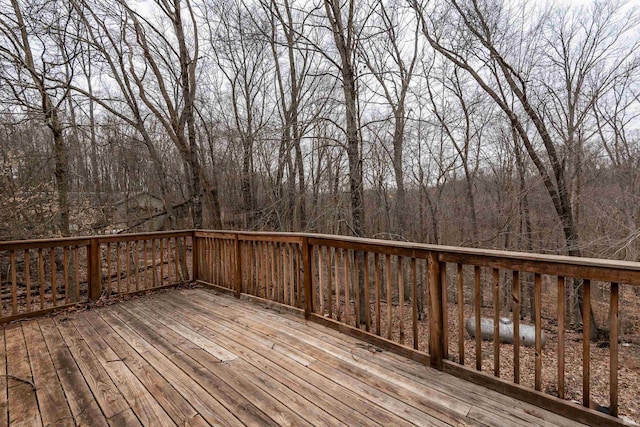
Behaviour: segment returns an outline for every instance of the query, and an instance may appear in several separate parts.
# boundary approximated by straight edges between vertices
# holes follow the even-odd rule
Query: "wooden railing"
[[[199,282],[227,290],[238,296],[244,295],[297,309],[309,319],[335,328],[429,365],[592,425],[617,423],[619,392],[618,384],[619,304],[622,287],[631,290],[640,284],[640,263],[428,245],[312,234],[240,233],[195,231],[196,261],[193,275]],[[530,347],[525,347],[519,335],[525,289],[532,289],[533,320],[528,320],[528,325],[535,333]],[[574,325],[570,330],[565,301],[568,295],[582,295],[582,326]],[[591,344],[589,314],[592,308],[599,322],[609,326],[597,349]],[[513,321],[513,344],[501,344],[499,327],[502,317]],[[593,398],[593,382],[608,383],[608,402]],[[608,352],[608,362],[597,361],[599,377],[592,381],[592,356],[596,349],[600,357]],[[484,317],[493,320],[492,340],[482,340],[481,325]],[[464,323],[470,319],[475,338],[465,332]],[[582,407],[564,399],[581,399]],[[567,372],[571,372],[571,381],[567,380]]]
[[[193,231],[149,233],[92,237],[0,242],[0,324],[21,318],[40,315],[61,308],[68,308],[80,303],[112,298],[190,281],[189,272]]]
[[[45,240],[0,242],[0,324],[89,301],[104,300],[193,281],[242,297],[252,298],[298,312],[310,319],[434,367],[592,425],[616,424],[620,397],[618,384],[620,301],[625,295],[639,299],[640,263],[635,263],[439,246],[313,234],[193,231],[184,231]],[[564,305],[568,295],[582,295],[582,325],[571,325]],[[597,347],[589,341],[591,311],[607,332]],[[499,325],[504,316],[514,323],[513,344],[501,344]],[[524,346],[519,334],[521,321],[535,331],[530,347]],[[492,340],[481,340],[481,318],[493,320]],[[532,316],[522,321],[524,292],[531,289]],[[592,409],[597,401],[610,415]],[[470,322],[473,338],[465,331],[464,322]],[[566,400],[580,398],[582,407]],[[603,396],[602,383],[607,385],[608,396]],[[581,292],[568,292],[578,287]]]

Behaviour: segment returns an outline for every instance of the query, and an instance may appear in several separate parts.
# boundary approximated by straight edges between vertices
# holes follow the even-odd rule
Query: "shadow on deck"
[[[409,360],[333,330],[289,314],[282,314],[256,304],[228,297],[207,289],[197,288],[168,291],[92,310],[26,321],[5,326],[0,344],[0,369],[7,385],[0,390],[0,424],[5,425],[144,425],[153,426],[176,425],[383,425],[392,426],[415,425],[564,425],[579,425],[571,420]]]

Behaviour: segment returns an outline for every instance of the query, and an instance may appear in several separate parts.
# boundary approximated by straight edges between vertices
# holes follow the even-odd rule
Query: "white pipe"
[[[500,318],[499,332],[500,342],[512,344],[513,342],[513,337],[514,325],[512,320],[507,318]],[[520,332],[520,343],[529,347],[535,347],[535,326],[526,324],[520,324],[519,328]],[[481,320],[481,335],[483,340],[492,341],[494,336],[494,327],[492,318],[483,317]],[[469,318],[465,323],[465,329],[473,339],[475,336],[475,318]],[[546,342],[546,336],[543,330],[541,333],[541,338],[542,346],[544,346]]]

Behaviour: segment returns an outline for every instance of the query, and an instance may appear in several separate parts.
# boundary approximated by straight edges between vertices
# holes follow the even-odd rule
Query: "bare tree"
[[[28,22],[24,19],[22,7],[17,0],[11,0],[9,5],[4,5],[0,14],[0,37],[4,38],[0,46],[0,58],[4,63],[1,78],[8,82],[15,102],[33,112],[38,112],[49,130],[53,140],[54,173],[57,191],[58,217],[58,232],[64,236],[70,235],[69,214],[69,171],[68,148],[65,141],[63,117],[65,100],[68,94],[68,85],[73,76],[64,75],[64,67],[75,58],[77,44],[66,36],[66,32],[72,18],[70,11],[49,5],[40,9],[37,15],[30,16]]]

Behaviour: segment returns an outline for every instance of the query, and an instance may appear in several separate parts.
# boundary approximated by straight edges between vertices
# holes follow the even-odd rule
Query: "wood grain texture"
[[[27,425],[50,424],[56,414],[64,418],[60,425],[319,425],[428,425],[573,426],[577,423],[427,367],[429,355],[384,339],[370,332],[342,324],[315,313],[311,319],[355,334],[379,346],[340,333],[314,322],[304,322],[301,309],[291,313],[282,310],[287,307],[267,300],[274,310],[234,298],[235,289],[228,289],[229,297],[204,289],[183,289],[155,294],[84,312],[31,321],[5,327],[6,355],[10,373],[38,384],[46,381],[47,389],[33,391],[29,384],[12,379],[7,397],[0,396],[0,405],[7,405],[12,420],[21,414]],[[423,362],[417,363],[383,349],[391,349]],[[2,368],[3,348],[0,344],[0,373]],[[417,272],[411,264],[412,283]]]

